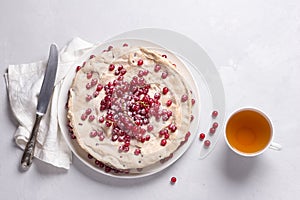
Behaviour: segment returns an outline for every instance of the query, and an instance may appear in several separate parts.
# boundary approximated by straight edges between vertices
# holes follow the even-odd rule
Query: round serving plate
[[[166,44],[158,43],[152,39],[143,38],[139,38],[138,35],[146,37],[149,34],[155,30],[153,29],[145,35],[144,33],[149,31],[149,29],[143,29],[122,34],[113,38],[108,41],[97,46],[74,63],[73,68],[67,75],[62,85],[59,98],[58,113],[59,124],[64,137],[67,143],[76,157],[88,167],[99,173],[114,177],[123,178],[135,178],[147,176],[159,172],[168,167],[181,157],[185,153],[192,143],[196,135],[201,132],[207,132],[212,123],[211,114],[212,110],[218,110],[219,113],[218,118],[219,127],[215,133],[210,135],[207,133],[211,142],[211,146],[209,148],[205,148],[203,144],[199,151],[200,151],[200,158],[203,158],[211,152],[217,141],[218,136],[221,129],[220,125],[223,124],[225,102],[224,99],[224,93],[221,81],[216,70],[217,74],[207,74],[207,71],[212,70],[207,68],[215,68],[213,64],[206,54],[200,56],[205,58],[202,63],[197,63],[190,60],[177,49],[166,47]],[[81,65],[84,61],[88,59],[90,55],[95,55],[99,54],[110,46],[116,47],[120,47],[125,43],[132,47],[144,47],[166,55],[171,62],[178,64],[177,70],[182,74],[191,90],[196,101],[193,111],[194,120],[192,121],[190,129],[191,135],[187,141],[175,152],[174,152],[172,157],[165,159],[161,162],[148,168],[144,168],[140,173],[109,173],[105,172],[105,168],[101,168],[98,164],[95,164],[95,160],[89,157],[87,152],[81,149],[76,140],[71,138],[68,127],[68,121],[66,117],[67,111],[65,106],[68,99],[68,92],[69,90],[76,72],[76,66]],[[177,33],[167,31],[163,34],[171,34],[172,35]],[[202,50],[201,52],[205,53],[198,45],[196,46]],[[160,31],[164,30],[154,29]]]

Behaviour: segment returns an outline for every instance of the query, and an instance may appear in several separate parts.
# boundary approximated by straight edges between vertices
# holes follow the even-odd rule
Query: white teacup
[[[276,150],[281,150],[281,145],[274,142],[273,141],[274,134],[273,127],[271,120],[263,112],[258,109],[254,108],[241,108],[232,113],[226,122],[225,127],[225,139],[228,146],[235,152],[240,155],[248,157],[256,156],[261,154],[269,148]]]

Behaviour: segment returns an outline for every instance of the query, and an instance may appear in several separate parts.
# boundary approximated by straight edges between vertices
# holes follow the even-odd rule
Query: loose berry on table
[[[203,140],[205,138],[205,134],[204,133],[200,133],[199,138],[201,140]]]
[[[215,118],[218,116],[218,111],[213,111],[212,113],[212,117]]]
[[[175,184],[177,182],[177,178],[173,176],[172,178],[171,176],[171,181],[170,179],[171,184]]]
[[[205,147],[209,147],[211,144],[212,143],[208,140],[205,140],[204,143]]]

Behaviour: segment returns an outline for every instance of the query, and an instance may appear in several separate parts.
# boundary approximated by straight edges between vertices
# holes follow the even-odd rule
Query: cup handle
[[[272,142],[269,147],[271,149],[279,151],[283,148],[282,147],[280,144],[273,142]]]

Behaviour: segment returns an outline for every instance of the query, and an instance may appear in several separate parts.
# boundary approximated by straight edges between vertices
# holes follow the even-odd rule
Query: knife
[[[40,92],[38,99],[38,102],[36,112],[36,117],[35,121],[29,140],[26,145],[21,161],[21,169],[26,170],[31,166],[35,148],[36,141],[40,123],[43,116],[46,113],[49,102],[53,92],[55,79],[57,70],[58,62],[58,50],[56,45],[52,44],[50,47],[50,51],[48,60],[44,77]]]

